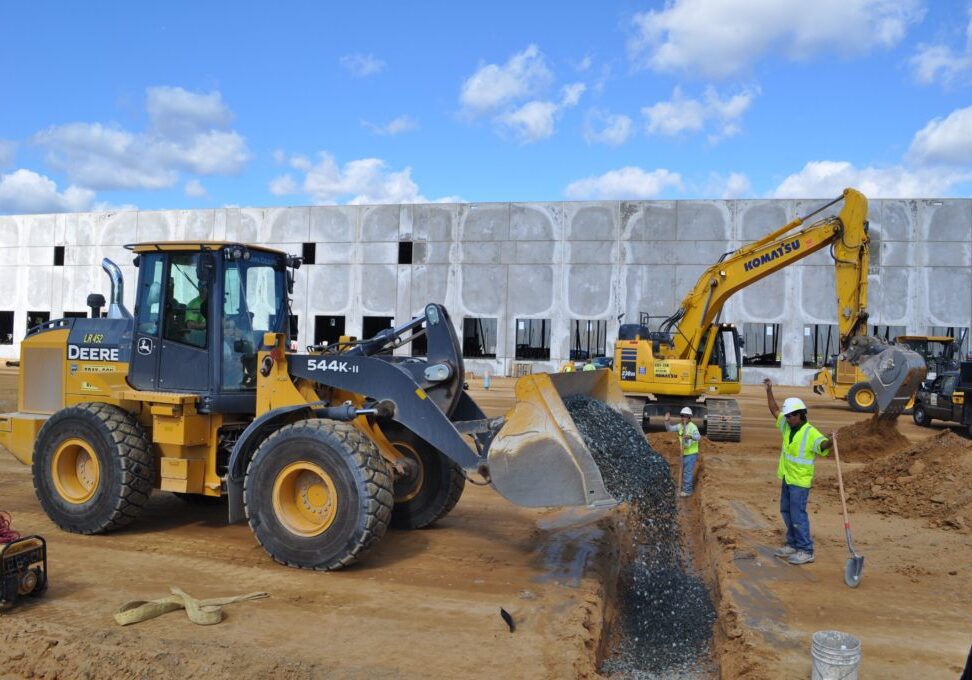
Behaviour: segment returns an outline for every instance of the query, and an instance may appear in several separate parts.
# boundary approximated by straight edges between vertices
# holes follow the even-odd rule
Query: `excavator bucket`
[[[867,377],[876,397],[877,412],[881,418],[895,418],[907,409],[925,377],[927,372],[926,361],[921,355],[902,346],[895,345],[862,359],[858,366]]]
[[[600,471],[564,403],[566,397],[577,395],[590,397],[603,401],[620,413],[636,429],[638,422],[627,407],[624,396],[608,369],[584,372],[530,375],[519,379],[515,386],[515,406],[506,416],[504,424],[493,440],[488,451],[488,463],[493,486],[510,501],[527,507],[574,506],[609,506],[618,503],[605,487]]]

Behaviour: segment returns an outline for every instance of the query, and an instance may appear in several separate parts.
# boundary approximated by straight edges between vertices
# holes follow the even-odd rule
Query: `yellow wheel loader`
[[[193,498],[227,498],[229,522],[247,520],[258,541],[276,561],[297,567],[330,570],[351,564],[380,539],[388,527],[423,528],[446,515],[460,498],[467,476],[476,475],[515,503],[528,506],[607,505],[615,503],[561,398],[580,394],[603,399],[636,425],[608,371],[523,377],[516,385],[516,406],[502,418],[487,418],[465,391],[460,345],[446,309],[431,303],[418,318],[369,338],[288,353],[289,298],[300,259],[263,247],[236,243],[202,242],[131,245],[138,274],[135,311],[124,308],[121,270],[108,259],[102,263],[112,283],[108,318],[102,318],[103,295],[90,294],[91,318],[56,319],[31,329],[21,346],[18,412],[0,415],[0,442],[32,470],[36,494],[47,515],[63,530],[91,535],[120,528],[136,520],[155,488]],[[398,357],[389,351],[425,334],[428,358]]]
[[[735,400],[726,397],[740,392],[742,362],[740,337],[734,325],[718,321],[725,303],[734,293],[822,249],[828,247],[835,266],[837,311],[842,353],[837,370],[861,371],[867,392],[858,394],[887,416],[898,415],[917,390],[925,374],[923,357],[904,347],[892,347],[866,335],[869,244],[866,197],[849,187],[838,197],[809,214],[796,219],[760,239],[725,254],[702,274],[675,312],[662,321],[657,330],[651,330],[644,313],[638,324],[621,325],[616,345],[613,370],[634,411],[640,411],[645,428],[651,418],[689,406],[700,419],[709,439],[739,442],[741,434],[741,413]],[[843,206],[838,216],[824,218],[798,230],[808,219],[841,202]]]

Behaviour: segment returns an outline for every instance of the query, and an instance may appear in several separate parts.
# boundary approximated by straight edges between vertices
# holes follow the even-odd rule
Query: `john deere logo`
[[[139,354],[144,355],[148,355],[152,354],[154,347],[154,343],[152,339],[147,337],[141,337],[138,341],[137,346],[137,350]]]

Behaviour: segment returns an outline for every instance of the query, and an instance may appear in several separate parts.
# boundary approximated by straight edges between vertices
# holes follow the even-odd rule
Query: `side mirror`
[[[287,274],[287,283],[288,293],[292,295],[294,294],[295,279],[292,271],[288,269]]]

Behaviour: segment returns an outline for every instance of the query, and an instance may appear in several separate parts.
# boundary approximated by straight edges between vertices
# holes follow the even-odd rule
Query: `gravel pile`
[[[603,402],[585,397],[573,396],[565,399],[565,404],[601,471],[606,487],[618,501],[631,503],[636,526],[631,528],[637,544],[633,561],[622,569],[619,597],[623,636],[614,654],[604,662],[601,670],[604,674],[635,678],[709,676],[711,634],[716,615],[708,592],[698,576],[691,572],[683,551],[678,524],[675,487],[668,464],[648,443],[643,435]]]

